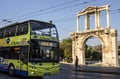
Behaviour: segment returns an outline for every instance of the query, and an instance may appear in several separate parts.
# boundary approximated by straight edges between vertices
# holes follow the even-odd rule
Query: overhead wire
[[[39,11],[38,12],[35,12],[36,14],[33,15],[33,14],[31,15],[31,13],[29,15],[27,14],[27,16],[24,15],[24,16],[21,16],[21,18],[18,19],[18,18],[16,18],[14,20],[11,20],[11,23],[12,21],[22,20],[22,19],[30,18],[30,17],[35,17],[43,14],[48,14],[48,13],[51,13],[57,11],[63,10],[68,8],[74,7],[79,5],[80,6],[80,5],[86,4],[97,0],[91,0],[86,2],[83,2],[78,4],[72,5],[71,6],[63,7],[62,8],[53,9],[54,7],[56,8],[55,6],[48,8],[44,9],[44,11],[46,10],[46,12],[42,12],[43,10],[41,9],[40,12],[42,12],[42,13],[39,13]],[[68,2],[68,3],[72,3],[76,1],[71,1],[71,2]],[[67,4],[67,3],[64,3],[64,5]],[[55,5],[59,7],[59,5]],[[50,10],[50,9],[53,9],[53,10]],[[12,17],[11,19],[13,19]],[[77,0],[78,1],[78,0]],[[49,9],[49,10],[48,9]],[[48,11],[47,10],[48,10]],[[30,16],[31,15],[31,16]],[[20,17],[20,16],[19,16]],[[25,16],[25,17],[24,17]]]
[[[70,21],[76,19],[75,15],[74,17],[65,18],[57,20],[53,20],[57,23],[60,23],[65,21],[63,20],[67,21]],[[120,9],[114,9],[116,10],[112,10],[111,9],[110,14],[120,13]],[[104,15],[105,15],[105,13],[101,14]]]
[[[20,16],[24,18],[17,19],[15,18],[15,20],[13,20],[13,21],[16,21],[16,20],[21,20],[21,19],[24,19],[29,17],[34,17],[34,16],[37,16],[41,14],[51,13],[51,12],[59,11],[59,10],[63,10],[67,8],[74,7],[79,5],[79,6],[84,4],[86,4],[97,0],[91,0],[86,2],[82,2],[83,3],[75,4],[75,5],[71,5],[72,6],[62,7],[62,8],[54,9],[54,8],[59,7],[60,5],[64,5],[68,3],[73,3],[73,2],[76,2],[73,0],[74,1],[66,2],[67,3],[59,4],[45,9],[41,9],[41,10],[32,13],[37,13],[38,12],[38,14],[35,15],[29,16],[28,17],[24,17],[25,15]],[[74,19],[75,17],[70,17],[70,18],[63,18],[63,19],[61,19],[61,21],[60,20],[55,20],[56,23],[66,22],[65,21],[71,21],[76,19]],[[119,13],[120,12],[120,8],[114,10],[112,10],[111,14]],[[31,15],[31,13],[27,14],[26,15]],[[10,24],[12,21],[8,21]],[[44,11],[46,10],[47,12],[43,12]],[[43,12],[43,13],[39,13],[39,12]],[[51,9],[51,10],[48,10],[48,9]],[[11,18],[11,19],[14,19],[14,18]],[[19,15],[18,17],[20,17]],[[2,20],[1,18],[0,20]],[[78,0],[75,1],[78,1]],[[53,9],[53,10],[52,9]],[[48,10],[48,11],[47,10]],[[64,28],[65,29],[65,28]]]
[[[63,22],[76,20],[76,17],[70,17],[68,18],[62,19],[55,21],[57,20],[53,20],[56,22],[54,23],[59,23]],[[113,9],[115,10],[111,10],[110,13],[111,14],[120,13],[120,9]],[[105,15],[105,13],[104,13],[101,15]],[[65,29],[65,28],[64,27],[64,29]],[[68,30],[67,29],[67,31],[68,31]],[[69,29],[69,31],[70,31],[70,30]],[[119,37],[118,36],[118,38],[119,38]]]
[[[68,17],[70,18],[65,18],[57,20],[54,20],[55,23],[59,23],[69,21],[75,20],[77,18],[73,17]],[[112,11],[111,9],[110,14],[120,13],[120,9],[115,9],[113,10]],[[68,31],[72,31],[61,27],[59,28],[63,28],[61,29]],[[104,15],[103,13],[102,15]]]
[[[2,19],[4,20],[0,19],[0,20],[5,21],[12,19],[20,18],[26,16],[24,17],[31,15],[41,12],[42,12],[56,8],[61,7],[61,5],[64,6],[65,4],[69,4],[80,0],[73,0],[65,3],[64,3],[56,5],[46,8],[36,11],[32,12],[22,15],[14,17],[7,19]]]
[[[42,12],[56,8],[61,7],[61,4],[63,6],[67,4],[69,4],[80,0],[73,0],[65,3],[63,3],[49,7],[47,8],[41,9],[37,11],[32,12],[22,15],[11,18],[9,19],[12,19],[22,17],[35,14],[36,13]]]

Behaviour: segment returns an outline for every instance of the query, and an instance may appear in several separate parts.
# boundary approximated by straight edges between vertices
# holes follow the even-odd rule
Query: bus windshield
[[[36,61],[34,62],[41,61],[53,61],[51,62],[55,61],[58,61],[58,49],[59,45],[58,40],[58,33],[55,25],[53,24],[40,21],[39,22],[37,21],[31,21],[30,23],[31,33],[31,37],[30,44],[31,42],[30,47],[31,45],[30,52],[30,61]]]
[[[34,41],[34,45],[31,45],[30,56],[30,61],[32,62],[36,62],[43,61],[41,62],[46,61],[53,61],[51,62],[56,61],[58,61],[58,43],[54,42],[46,42],[42,41],[42,43],[41,41],[37,42],[36,45]]]
[[[57,35],[57,30],[54,24],[47,23],[43,22],[31,22],[31,34],[34,35],[48,36],[57,38],[58,36],[57,37],[58,33]]]

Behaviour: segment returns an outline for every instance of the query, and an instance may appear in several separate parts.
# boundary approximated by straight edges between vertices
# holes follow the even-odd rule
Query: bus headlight
[[[32,76],[35,72],[31,71]]]

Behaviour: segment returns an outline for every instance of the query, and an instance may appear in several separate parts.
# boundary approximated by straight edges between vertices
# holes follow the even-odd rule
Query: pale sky
[[[2,27],[6,25],[8,25],[15,22],[21,22],[32,19],[37,20],[39,20],[49,22],[51,19],[56,26],[58,30],[59,34],[59,36],[60,40],[70,37],[70,32],[75,32],[76,30],[76,16],[77,12],[78,12],[84,9],[89,6],[100,6],[109,4],[110,6],[110,23],[111,27],[118,30],[118,40],[120,40],[120,0],[0,0],[0,27]],[[103,21],[101,25],[105,25]],[[103,15],[102,15],[103,17],[105,16]]]

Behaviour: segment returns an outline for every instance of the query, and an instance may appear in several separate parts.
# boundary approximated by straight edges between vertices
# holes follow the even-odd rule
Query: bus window
[[[17,35],[27,34],[28,32],[28,24],[26,23],[27,24],[22,24],[18,25],[17,31]]]
[[[22,33],[22,27],[18,26],[17,31],[17,35],[21,35]]]
[[[6,28],[5,37],[8,37],[15,36],[16,30],[16,26],[13,26],[9,28]]]
[[[5,37],[10,37],[10,31],[8,27],[5,32]]]
[[[8,52],[10,49],[6,47],[7,48],[2,48],[1,55],[1,57],[5,58],[9,58],[9,52]]]
[[[4,29],[1,29],[0,32],[0,38],[3,38],[4,36]]]
[[[24,26],[23,29],[23,34],[27,34],[28,32],[28,26]]]
[[[1,57],[8,59],[19,59],[19,55],[20,51],[16,50],[18,51],[14,50],[15,47],[4,47],[6,48],[2,48],[2,50],[0,56]]]
[[[19,59],[25,64],[27,64],[28,60],[28,47],[27,46],[23,46],[22,48],[21,46],[21,52],[19,57],[21,57]]]
[[[11,34],[11,36],[15,36],[16,30],[16,26],[14,26],[10,28]]]

